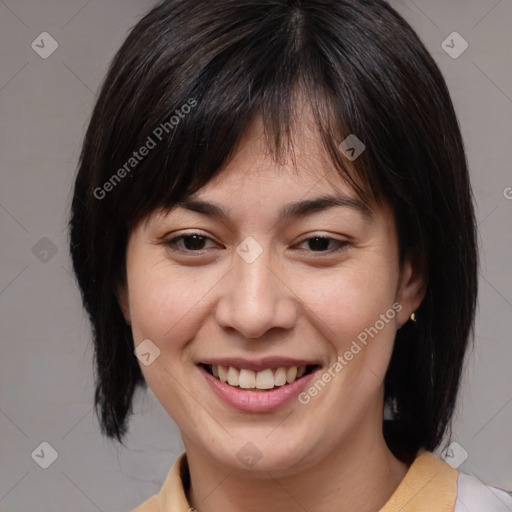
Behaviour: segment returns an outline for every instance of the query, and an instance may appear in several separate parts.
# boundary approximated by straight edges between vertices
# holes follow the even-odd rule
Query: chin
[[[314,449],[314,444],[308,446],[308,442],[313,441],[302,437],[292,436],[290,432],[272,432],[265,428],[265,433],[259,432],[256,436],[253,428],[245,434],[233,432],[234,437],[229,444],[223,444],[221,449],[210,454],[217,461],[237,471],[246,471],[258,476],[260,472],[262,477],[268,478],[268,472],[274,474],[290,475],[301,470],[309,456]],[[289,439],[294,439],[292,444]],[[314,463],[310,459],[309,464]]]

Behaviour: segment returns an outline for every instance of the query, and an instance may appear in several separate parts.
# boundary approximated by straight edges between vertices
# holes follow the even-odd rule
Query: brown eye
[[[199,253],[204,250],[211,248],[216,245],[210,238],[196,233],[187,234],[181,235],[165,242],[165,245],[174,251],[185,253]]]
[[[309,247],[312,251],[324,251],[329,249],[329,245],[332,240],[328,238],[322,237],[317,237],[307,240]]]
[[[330,237],[324,236],[315,236],[303,240],[299,245],[300,249],[308,252],[325,253],[333,253],[347,249],[351,242],[335,239]]]
[[[182,237],[184,247],[188,250],[194,251],[203,249],[206,243],[206,238],[202,236],[196,235],[187,235]]]

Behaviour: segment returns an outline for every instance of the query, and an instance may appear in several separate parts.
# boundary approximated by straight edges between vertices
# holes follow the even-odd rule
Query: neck
[[[241,472],[235,469],[222,465],[190,444],[189,440],[184,439],[191,478],[191,485],[188,498],[191,506],[198,512],[212,512],[220,510],[231,512],[243,510],[247,512],[305,510],[309,512],[354,512],[376,512],[385,505],[407,472],[408,466],[394,457],[386,444],[381,432],[364,432],[358,430],[356,439],[347,440],[315,464],[302,468],[274,474],[270,471],[261,473]]]

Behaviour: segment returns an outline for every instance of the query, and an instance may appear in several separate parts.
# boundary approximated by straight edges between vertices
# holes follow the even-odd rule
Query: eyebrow
[[[351,209],[355,211],[367,220],[371,217],[371,211],[368,205],[358,198],[352,198],[342,195],[326,195],[320,197],[293,202],[286,205],[279,211],[278,218],[278,222],[292,218],[300,218],[312,213],[320,212],[335,207],[343,207]],[[187,198],[176,205],[207,216],[228,220],[229,218],[228,212],[221,206],[215,203],[197,199]]]

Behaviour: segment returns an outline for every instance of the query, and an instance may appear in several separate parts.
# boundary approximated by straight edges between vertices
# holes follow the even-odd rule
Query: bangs
[[[168,209],[208,183],[232,158],[246,130],[255,119],[262,121],[267,149],[277,163],[290,158],[296,167],[293,144],[294,135],[306,130],[317,130],[326,153],[341,177],[369,208],[383,196],[382,172],[387,164],[381,159],[378,149],[384,142],[392,122],[386,124],[386,106],[382,98],[383,64],[344,47],[348,44],[326,22],[320,30],[304,10],[283,5],[270,11],[253,6],[245,10],[235,3],[225,3],[212,24],[212,15],[202,2],[190,8],[197,11],[180,20],[179,2],[170,2],[167,10],[177,10],[173,23],[152,31],[145,30],[145,25],[158,23],[148,16],[134,29],[119,53],[124,59],[114,61],[97,109],[112,118],[111,131],[101,140],[94,140],[95,134],[90,134],[92,144],[109,154],[108,167],[98,168],[90,185],[91,201],[97,201],[94,190],[109,188],[100,206],[105,209],[104,218],[123,217],[129,232],[136,223],[156,209]],[[374,45],[369,23],[366,32],[359,25],[366,23],[354,7],[353,20],[345,13],[346,30],[362,40],[360,46]],[[339,145],[349,136],[356,137],[366,148],[355,160],[347,158]],[[154,51],[142,54],[136,49],[147,46],[149,36]],[[223,18],[233,19],[235,10],[239,23],[231,28]],[[313,116],[305,120],[300,113],[305,104]],[[184,39],[179,37],[182,32],[194,36]],[[128,83],[137,84],[137,90],[127,87]],[[201,48],[195,45],[196,39],[202,39]],[[387,82],[391,88],[393,81],[390,75]]]
[[[301,81],[285,86],[280,83],[256,90],[249,95],[243,95],[248,88],[240,88],[239,113],[229,105],[214,100],[217,96],[209,91],[206,98],[184,100],[182,104],[193,103],[195,110],[188,113],[171,134],[164,133],[164,139],[158,140],[161,133],[159,128],[150,131],[151,123],[142,134],[141,146],[147,141],[153,139],[156,144],[154,151],[135,173],[127,191],[129,204],[139,204],[138,211],[124,214],[132,220],[129,228],[156,209],[168,210],[187,197],[197,192],[222,171],[230,162],[255,125],[261,128],[266,154],[282,167],[289,161],[292,171],[297,170],[301,165],[296,156],[297,145],[303,142],[305,133],[309,137],[313,131],[315,140],[320,142],[330,164],[344,182],[348,184],[369,209],[379,191],[374,190],[378,181],[370,178],[363,155],[351,163],[344,155],[339,143],[356,130],[343,126],[340,118],[333,113],[340,113],[332,94]],[[318,179],[322,177],[322,169],[318,169]]]

